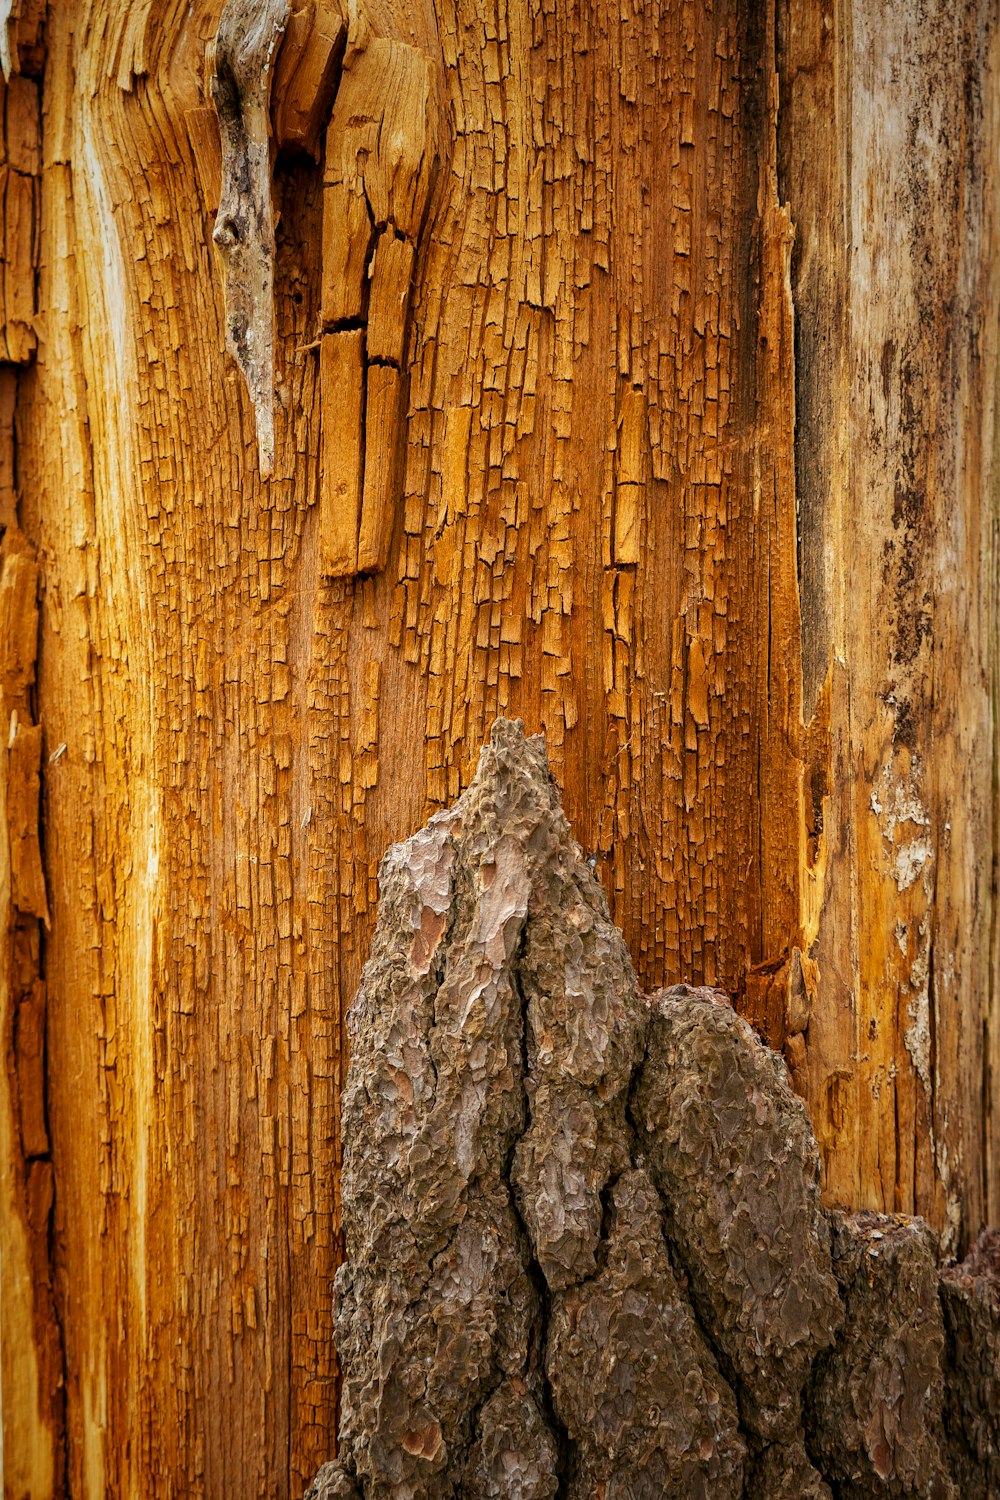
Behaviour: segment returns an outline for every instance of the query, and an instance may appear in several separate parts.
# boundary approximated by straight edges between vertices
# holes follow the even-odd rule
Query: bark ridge
[[[961,1408],[969,1435],[944,1430],[945,1334],[933,1238],[921,1220],[825,1214],[819,1202],[819,1150],[781,1058],[764,1046],[718,991],[680,986],[643,997],[601,887],[571,835],[540,739],[498,719],[469,791],[383,860],[377,934],[350,1017],[351,1063],[343,1110],[343,1213],[347,1258],[336,1280],[336,1325],[343,1389],[338,1458],[316,1476],[311,1500],[426,1500],[447,1496],[644,1500],[666,1495],[714,1500],[873,1495],[953,1496],[960,1449],[996,1454],[996,1416],[981,1368],[973,1371],[979,1403]],[[986,1254],[945,1283],[949,1328],[971,1326],[996,1367],[998,1316],[995,1267]]]

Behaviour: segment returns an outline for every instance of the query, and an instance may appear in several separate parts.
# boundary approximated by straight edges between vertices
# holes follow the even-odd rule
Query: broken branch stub
[[[337,1276],[337,1346],[344,1381],[338,1455],[313,1481],[312,1500],[481,1500],[660,1500],[831,1500],[830,1479],[841,1495],[950,1497],[943,1433],[942,1326],[929,1234],[919,1221],[830,1218],[820,1207],[817,1144],[782,1063],[717,992],[679,987],[643,998],[602,890],[571,836],[540,741],[498,720],[468,792],[383,860],[378,929],[349,1022],[352,1052],[343,1110],[343,1214],[347,1259]],[[979,1347],[997,1361],[997,1299],[983,1290],[979,1264],[955,1284],[950,1327],[975,1319]],[[994,1385],[979,1377],[970,1431],[978,1453],[996,1451],[997,1414],[987,1410]],[[950,1463],[970,1448],[952,1423]]]
[[[254,409],[261,476],[270,477],[274,461],[274,364],[275,320],[273,283],[275,244],[271,194],[272,156],[269,108],[272,75],[276,54],[289,17],[288,0],[226,0],[215,41],[212,94],[220,124],[222,151],[222,190],[213,236],[224,267],[227,347],[242,371]]]

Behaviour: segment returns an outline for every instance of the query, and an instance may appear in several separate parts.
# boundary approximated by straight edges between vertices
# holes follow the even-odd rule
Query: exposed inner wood
[[[416,252],[440,164],[444,124],[440,49],[433,6],[384,3],[359,6],[352,14],[342,72],[326,136],[321,307],[323,359],[327,370],[321,392],[321,424],[334,429],[335,437],[324,436],[321,475],[320,567],[330,577],[379,572],[386,566],[399,506],[404,382],[401,375]],[[354,365],[345,365],[343,349],[361,357],[361,414],[354,413],[358,386]]]
[[[723,985],[786,1055],[822,1149],[828,1202],[921,1212],[962,1247],[999,1211],[1000,1171],[991,1138],[1000,1055],[997,876],[998,490],[996,445],[998,26],[987,0],[884,7],[855,0],[782,9],[552,0],[289,7],[284,41],[252,83],[257,223],[271,289],[254,304],[273,333],[273,366],[251,393],[228,351],[225,290],[212,233],[223,196],[222,143],[210,82],[222,0],[24,0],[3,10],[5,227],[0,362],[0,514],[39,576],[37,688],[28,687],[7,841],[34,896],[36,725],[47,911],[9,916],[30,959],[17,1110],[30,1144],[2,1202],[31,1293],[2,1307],[39,1371],[18,1442],[37,1443],[32,1500],[65,1457],[72,1496],[294,1494],[324,1460],[337,1415],[329,1288],[341,1254],[337,1168],[345,1012],[372,940],[380,856],[468,786],[488,726],[504,712],[542,730],[574,832],[593,862],[646,990],[679,980]],[[56,1196],[31,1219],[22,1185],[51,1163]],[[44,961],[46,1100],[39,1106],[36,990]],[[274,393],[271,477],[262,480],[256,428]],[[65,1360],[65,1443],[50,1376]]]
[[[15,413],[20,380],[38,347],[37,271],[39,244],[40,113],[43,6],[27,0],[0,8],[0,200],[4,206],[0,254],[0,778],[0,1480],[5,1494],[47,1499],[61,1493],[65,1477],[63,1355],[51,1245],[54,1175],[47,1107],[46,1058],[47,990],[44,976],[43,933],[50,921],[41,851],[39,805],[44,733],[38,719],[36,679],[39,625],[39,570],[35,549],[18,525]]]
[[[797,471],[806,694],[829,702],[829,762],[821,781],[819,884],[811,938],[822,981],[808,1036],[803,1084],[823,1151],[828,1191],[840,1201],[929,1216],[953,1244],[1000,1216],[995,1091],[1000,1076],[997,756],[1000,539],[995,415],[1000,295],[1000,184],[997,153],[1000,40],[995,7],[980,0],[893,8],[856,1],[844,10],[782,5],[780,179],[798,225],[792,277],[797,320]]]
[[[271,195],[272,160],[270,110],[271,80],[276,56],[289,16],[288,0],[227,0],[213,49],[212,95],[218,112],[222,143],[222,192],[213,237],[225,267],[227,345],[242,370],[255,411],[261,476],[267,479],[272,473],[274,457],[274,315],[273,282],[275,247]]]

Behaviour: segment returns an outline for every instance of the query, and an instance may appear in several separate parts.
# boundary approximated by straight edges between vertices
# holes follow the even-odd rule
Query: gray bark
[[[498,721],[469,791],[383,860],[378,931],[350,1017],[351,1063],[343,1117],[343,1205],[347,1260],[337,1280],[337,1342],[344,1382],[338,1457],[316,1477],[313,1500],[427,1500],[442,1497],[759,1500],[955,1495],[946,1465],[996,1461],[998,1327],[995,1260],[946,1275],[943,1295],[955,1375],[972,1341],[993,1372],[969,1365],[977,1402],[944,1405],[945,1336],[933,1239],[920,1220],[826,1214],[819,1203],[819,1151],[784,1066],[718,992],[680,987],[644,998],[598,883],[572,838],[539,739],[525,739],[520,725]]]
[[[952,1471],[964,1500],[991,1500],[1000,1494],[1000,1229],[986,1230],[962,1265],[946,1269],[941,1278],[941,1296],[945,1322],[948,1376],[946,1387],[945,1411]]]

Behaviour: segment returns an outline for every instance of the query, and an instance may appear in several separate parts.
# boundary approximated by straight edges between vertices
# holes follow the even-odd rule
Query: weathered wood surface
[[[273,158],[270,100],[273,69],[289,17],[288,0],[231,0],[222,15],[213,50],[212,96],[219,116],[222,156],[221,198],[212,236],[225,267],[226,343],[243,373],[255,415],[260,472],[264,479],[271,476],[274,461],[275,339],[274,285],[275,245],[271,189]]]
[[[31,195],[40,217],[5,215],[0,432],[0,505],[35,549],[41,582],[37,697],[48,901],[45,1107],[56,1186],[50,1251],[15,1327],[56,1287],[72,1495],[217,1495],[292,1494],[324,1458],[336,1413],[329,1288],[340,1253],[336,1161],[344,1014],[373,935],[378,858],[467,786],[490,722],[505,711],[543,729],[572,824],[595,865],[645,988],[680,980],[725,985],[785,1052],[814,1120],[831,1196],[853,1207],[920,1209],[963,1242],[999,1211],[992,1082],[1000,1074],[996,903],[997,541],[995,457],[997,30],[990,7],[934,5],[796,7],[797,30],[756,5],[481,4],[293,3],[272,78],[275,372],[273,475],[261,480],[253,404],[227,351],[223,276],[212,237],[223,181],[210,61],[222,0],[81,0],[69,7],[19,0],[0,23],[8,202]],[[21,134],[28,81],[41,99],[40,147]],[[58,1430],[42,1380],[36,1421]]]
[[[43,956],[43,929],[50,922],[40,842],[39,807],[43,731],[37,720],[38,568],[35,549],[19,527],[14,432],[19,373],[37,350],[36,285],[39,222],[41,26],[43,7],[29,2],[4,6],[0,15],[0,203],[4,204],[0,244],[0,752],[0,1482],[5,1496],[49,1497],[61,1492],[64,1480],[62,1351],[51,1252],[54,1179],[45,1076],[47,1001]]]
[[[50,1256],[50,1236],[54,1183],[45,1083],[46,988],[42,964],[42,928],[49,918],[39,839],[39,802],[42,731],[33,716],[38,620],[38,569],[30,546],[15,525],[9,525],[0,544],[0,896],[0,1240],[0,1421],[2,1425],[2,1478],[5,1496],[57,1494],[66,1472],[62,1444],[62,1354]]]
[[[791,276],[796,313],[797,484],[806,702],[828,705],[829,739],[813,930],[823,992],[805,1048],[803,1085],[823,1147],[829,1192],[844,1201],[928,1215],[956,1240],[1000,1219],[996,1081],[1000,1076],[1000,933],[997,881],[1000,816],[996,775],[1000,729],[1000,478],[996,416],[1000,282],[1000,18],[992,0],[920,5],[859,2],[843,7],[781,5],[780,181],[798,228]]]

